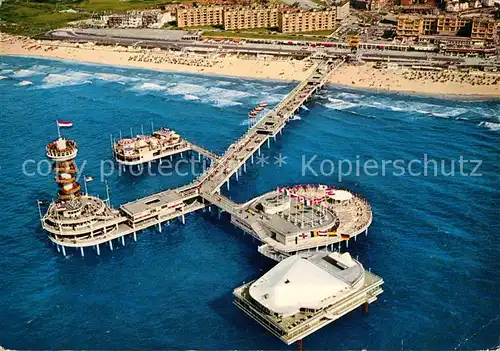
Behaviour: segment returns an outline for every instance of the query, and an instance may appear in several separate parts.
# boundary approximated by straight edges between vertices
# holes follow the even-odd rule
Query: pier
[[[261,155],[261,147],[269,147],[301,106],[323,87],[331,73],[344,62],[318,59],[311,75],[299,84],[278,104],[261,118],[220,157],[195,144],[182,139],[172,130],[165,128],[154,131],[151,136],[140,135],[115,142],[111,139],[114,157],[124,167],[142,166],[157,160],[161,164],[163,158],[186,152],[197,152],[199,161],[204,157],[210,160],[209,168],[189,184],[157,193],[123,204],[117,210],[110,207],[109,198],[103,200],[82,192],[76,178],[77,171],[74,161],[78,152],[77,142],[60,137],[47,146],[47,157],[53,160],[59,186],[58,199],[50,204],[46,213],[42,214],[38,201],[40,221],[57,250],[66,256],[68,248],[77,249],[83,257],[87,248],[92,247],[99,256],[104,245],[114,250],[115,245],[126,246],[126,236],[136,241],[138,233],[146,229],[156,227],[160,233],[174,220],[186,223],[186,215],[206,207],[211,211],[213,206],[219,218],[223,212],[228,214],[233,225],[257,240],[259,253],[280,263],[260,278],[233,290],[234,304],[284,342],[290,344],[303,338],[360,306],[366,310],[382,291],[383,280],[365,269],[347,253],[340,254],[342,243],[347,248],[350,240],[363,233],[367,235],[372,219],[371,207],[363,197],[348,190],[321,184],[281,187],[239,205],[220,193],[224,184],[229,191],[232,176],[237,179],[246,172],[248,163],[254,163],[254,154]]]
[[[181,187],[164,191],[121,205],[118,210],[112,209],[104,201],[89,195],[84,195],[69,202],[51,204],[46,214],[41,217],[42,226],[49,234],[49,238],[65,254],[65,247],[80,248],[83,256],[83,248],[93,246],[99,254],[98,246],[108,242],[111,249],[115,239],[124,244],[124,237],[131,234],[136,241],[138,231],[156,226],[160,232],[166,223],[179,218],[185,224],[185,215],[211,205],[215,205],[219,213],[226,212],[231,216],[231,223],[258,239],[263,245],[258,250],[265,255],[278,260],[298,251],[330,247],[346,239],[340,237],[314,238],[289,246],[287,241],[305,231],[328,230],[339,216],[331,210],[320,210],[318,206],[300,207],[296,200],[290,199],[289,206],[294,208],[286,215],[274,214],[259,214],[258,201],[251,201],[244,205],[237,204],[220,194],[220,188],[225,185],[230,189],[230,179],[235,176],[237,181],[240,173],[245,172],[247,163],[254,161],[254,153],[260,155],[262,146],[268,147],[302,105],[324,86],[329,76],[344,61],[317,60],[310,76],[299,84],[278,104],[260,119],[220,157],[193,143],[183,140],[171,130],[162,129],[153,133],[153,138],[167,141],[166,147],[156,146],[157,141],[153,140],[155,148],[147,146],[148,158],[141,157],[139,152],[134,151],[132,164],[141,164],[165,157],[164,151],[176,153],[192,150],[198,153],[199,157],[206,157],[214,161],[206,171],[191,183]],[[367,229],[371,222],[371,209],[365,208],[368,220],[360,230],[352,231],[346,234],[353,237]],[[150,143],[140,135],[135,139],[121,139],[123,145],[130,143]],[[322,221],[311,221],[306,224],[303,219],[314,216]],[[294,216],[302,218],[300,222],[290,221]],[[76,143],[71,157],[76,157]],[[114,154],[117,155],[117,143],[114,143]],[[307,214],[299,215],[300,210]]]

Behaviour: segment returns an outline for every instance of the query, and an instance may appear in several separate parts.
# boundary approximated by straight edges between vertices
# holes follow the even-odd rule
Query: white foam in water
[[[0,80],[7,79],[9,78],[5,76],[1,76],[0,74]]]
[[[167,89],[167,87],[162,85],[150,82],[145,82],[134,86],[133,90],[145,91],[163,91]]]
[[[329,103],[324,104],[325,107],[330,109],[339,110],[343,110],[351,108],[358,106],[358,104],[346,101],[340,99],[328,98]]]
[[[190,95],[203,95],[205,94],[207,89],[201,85],[197,85],[185,83],[179,83],[181,84],[176,84],[173,86],[167,89],[166,92],[171,95],[185,95],[183,96]]]
[[[27,77],[44,73],[33,70],[27,69],[26,69],[22,69],[16,72],[12,75],[18,78]]]
[[[71,71],[67,71],[62,74],[50,74],[43,79],[43,83],[42,88],[49,88],[69,86],[85,84],[91,84],[92,75],[82,72]]]
[[[345,92],[341,92],[336,95],[337,98],[344,99],[359,99],[363,97],[364,96],[352,93]]]
[[[5,74],[9,74],[13,72],[15,72],[11,69],[3,69],[5,70],[1,70],[0,73],[0,74],[4,75]]]
[[[127,82],[137,81],[140,79],[120,75],[116,74],[106,73],[96,73],[95,76],[97,78],[104,81],[113,82],[121,84],[125,84]]]
[[[30,81],[24,80],[20,82],[16,85],[22,86],[30,85],[34,84]]]
[[[299,120],[301,120],[301,117],[298,115],[293,115],[290,119],[290,121]]]
[[[200,100],[200,98],[199,97],[194,95],[186,94],[185,96],[184,94],[184,99],[189,100]]]
[[[500,131],[500,123],[487,122],[483,121],[479,123],[478,126],[482,126],[492,131]]]
[[[224,99],[210,98],[209,100],[214,106],[221,107],[225,107],[241,105],[243,104],[240,102]]]
[[[402,112],[402,111],[427,115],[431,115],[436,117],[447,118],[457,117],[468,112],[468,110],[464,108],[458,108],[413,101],[405,101],[388,98],[372,97],[361,96],[356,94],[346,93],[339,93],[335,95],[338,98],[327,98],[331,102],[325,105],[325,107],[335,109],[341,110],[356,107],[356,106],[367,107],[383,110],[388,110],[398,112]],[[357,95],[359,98],[355,103],[352,101],[345,101],[339,97],[354,99]]]

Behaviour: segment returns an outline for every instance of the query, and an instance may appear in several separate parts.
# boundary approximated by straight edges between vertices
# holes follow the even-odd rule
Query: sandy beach
[[[307,60],[277,59],[270,57],[258,58],[242,55],[215,54],[208,56],[153,50],[136,49],[117,46],[98,46],[91,44],[74,44],[62,42],[42,41],[2,34],[0,44],[0,55],[11,55],[41,57],[76,61],[88,63],[122,66],[203,74],[231,76],[245,78],[296,81],[306,78],[311,71],[311,62]],[[330,83],[354,88],[417,94],[429,94],[443,96],[500,97],[500,73],[447,71],[431,72],[416,71],[405,68],[375,68],[375,64],[367,63],[363,65],[343,65],[331,76]]]
[[[400,92],[414,94],[426,94],[444,96],[466,96],[489,97],[500,97],[500,73],[494,73],[474,72],[468,73],[464,72],[444,70],[445,71],[416,71],[401,67],[394,69],[385,68],[377,69],[373,63],[367,63],[364,65],[342,65],[332,76],[330,80],[332,83],[356,88],[383,91]]]
[[[38,41],[27,38],[13,37],[3,34],[0,44],[0,55],[10,55],[39,57],[79,61],[79,62],[164,70],[203,74],[213,74],[246,78],[284,80],[290,81],[301,80],[307,77],[311,72],[310,68],[311,64],[309,61],[287,60],[255,59],[241,55],[237,57],[228,55],[207,57],[191,55],[179,55],[179,52],[170,52],[151,50],[130,49],[125,47],[99,46],[84,44],[76,44],[48,41]]]

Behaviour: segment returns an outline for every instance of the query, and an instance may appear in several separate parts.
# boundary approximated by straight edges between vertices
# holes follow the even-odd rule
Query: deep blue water
[[[36,59],[0,57],[0,83],[1,131],[0,148],[1,220],[0,245],[0,345],[18,349],[166,349],[290,349],[246,316],[232,304],[231,289],[268,271],[274,263],[256,253],[257,245],[227,222],[202,213],[188,215],[186,226],[176,222],[161,233],[151,230],[141,233],[136,244],[128,238],[125,248],[115,243],[115,252],[103,248],[99,258],[89,249],[83,259],[73,250],[66,259],[49,243],[39,225],[36,200],[50,200],[57,192],[52,176],[22,174],[24,160],[43,161],[45,144],[56,137],[55,119],[72,120],[74,128],[62,132],[79,143],[78,165],[96,180],[88,185],[90,192],[105,196],[99,173],[101,160],[110,159],[110,135],[140,133],[141,123],[148,132],[151,124],[176,129],[182,136],[220,154],[246,130],[247,111],[263,99],[275,104],[294,84],[85,65]],[[348,187],[364,195],[373,204],[374,220],[368,236],[350,244],[349,251],[365,265],[385,279],[385,291],[366,316],[357,310],[304,340],[305,349],[402,349],[480,349],[499,345],[500,315],[499,264],[500,156],[500,103],[484,101],[466,102],[366,92],[331,87],[311,103],[264,154],[272,159],[280,153],[287,157],[285,165],[251,166],[239,183],[232,182],[229,196],[242,202],[284,184],[321,183]],[[395,175],[393,164],[387,164],[387,175],[350,174],[339,180],[337,169],[330,175],[330,160],[399,160],[406,164],[413,159],[422,160],[426,156],[446,163],[446,171],[463,156],[466,160],[483,160],[476,176],[435,174],[432,168],[427,176]],[[188,182],[193,176],[130,176],[108,175],[113,205]],[[306,162],[318,155],[302,175],[303,157]],[[470,161],[463,170],[469,174],[474,167]],[[35,171],[34,163],[27,163],[27,172]],[[322,166],[326,175],[314,175]],[[47,164],[41,162],[41,171],[47,171]]]

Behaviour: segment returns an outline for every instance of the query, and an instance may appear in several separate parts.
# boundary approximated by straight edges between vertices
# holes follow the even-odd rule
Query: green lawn
[[[0,7],[0,30],[8,33],[32,36],[36,36],[52,29],[63,27],[69,22],[81,19],[88,18],[92,12],[110,11],[117,12],[122,12],[127,10],[148,8],[159,4],[163,4],[171,2],[170,0],[130,0],[126,1],[118,0],[46,0],[32,1],[6,0]],[[64,13],[58,12],[67,9],[81,9],[87,12],[83,14]]]
[[[165,4],[173,1],[159,0],[130,0],[126,1],[118,0],[86,0],[79,3],[78,7],[84,9],[88,11],[114,11],[118,12],[123,11],[138,9],[142,9],[150,7],[161,4]]]
[[[1,30],[8,33],[35,36],[39,35],[49,30],[64,26],[69,22],[87,17],[81,14],[65,13],[58,12],[70,7],[61,4],[61,6],[49,3],[23,2],[6,2],[0,8],[0,20],[2,23]]]

